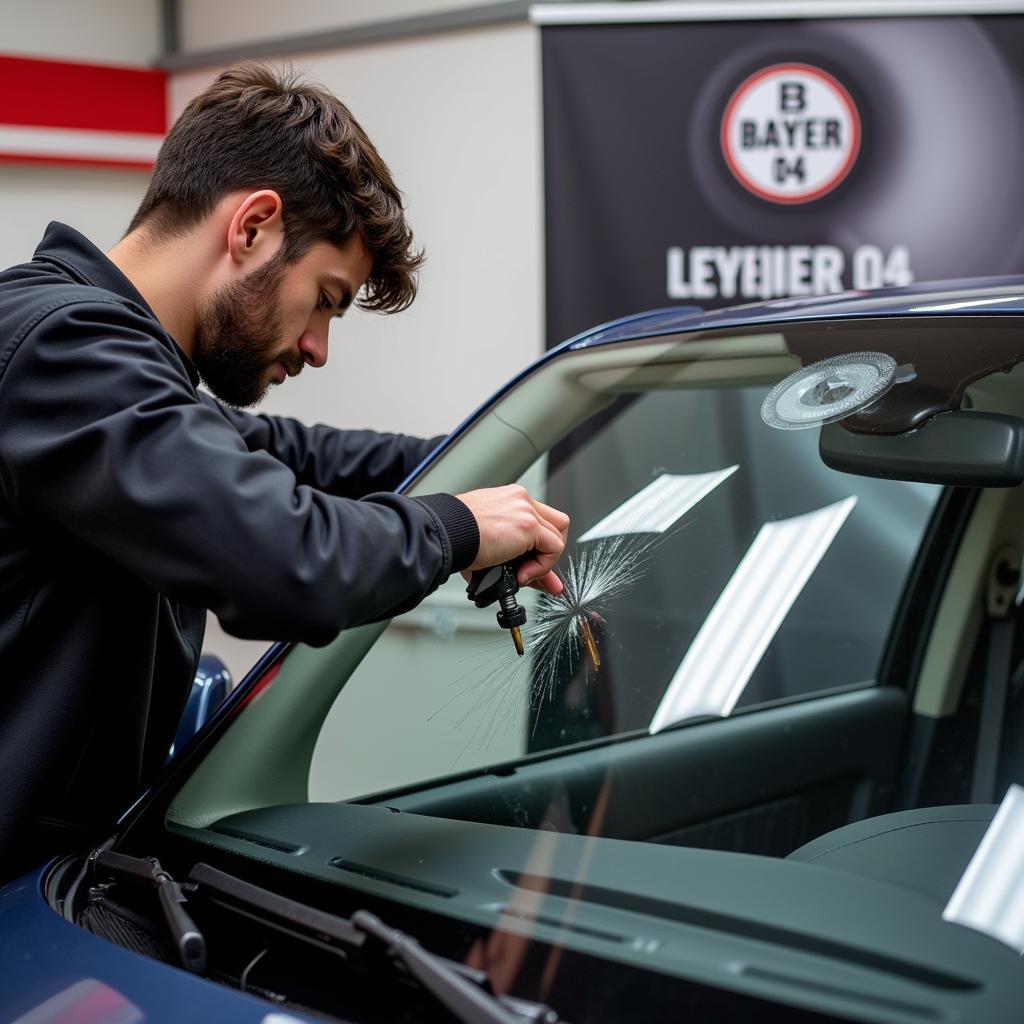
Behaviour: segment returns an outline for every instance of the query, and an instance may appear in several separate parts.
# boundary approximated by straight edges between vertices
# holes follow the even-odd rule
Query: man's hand
[[[478,490],[456,495],[473,513],[478,525],[481,540],[477,556],[468,571],[486,568],[508,562],[530,552],[532,556],[518,566],[516,574],[520,587],[529,584],[555,595],[562,593],[563,583],[552,570],[565,545],[570,521],[567,515],[532,498],[524,487],[515,484]]]

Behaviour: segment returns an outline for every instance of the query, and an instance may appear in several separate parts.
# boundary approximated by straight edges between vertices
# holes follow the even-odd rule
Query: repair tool
[[[506,563],[486,569],[473,571],[466,595],[480,608],[484,608],[498,600],[499,606],[497,621],[500,627],[510,630],[518,656],[524,656],[524,646],[520,628],[527,620],[526,609],[516,601],[515,595],[519,589],[515,571],[516,563]]]

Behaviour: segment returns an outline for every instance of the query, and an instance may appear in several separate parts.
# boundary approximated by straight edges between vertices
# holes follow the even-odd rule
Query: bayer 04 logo
[[[838,186],[851,171],[860,149],[861,127],[859,114],[850,93],[835,77],[821,69],[805,63],[781,63],[765,67],[742,82],[729,99],[721,123],[721,143],[725,161],[736,179],[748,190],[766,201],[783,204],[805,203],[826,195]]]

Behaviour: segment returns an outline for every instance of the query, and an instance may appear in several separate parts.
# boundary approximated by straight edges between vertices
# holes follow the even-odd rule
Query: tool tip
[[[595,674],[599,671],[601,664],[601,660],[595,639],[589,625],[585,619],[581,618],[579,621],[581,633],[584,645],[592,664]]]
[[[521,657],[524,655],[524,646],[522,636],[519,627],[513,626],[511,629],[512,638],[518,655]]]

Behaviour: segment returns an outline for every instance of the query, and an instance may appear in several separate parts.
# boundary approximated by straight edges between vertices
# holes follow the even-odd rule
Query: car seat
[[[895,884],[933,898],[944,905],[951,895],[996,811],[996,805],[968,805],[920,808],[895,812],[852,823],[820,836],[790,853],[788,859],[818,864]]]

